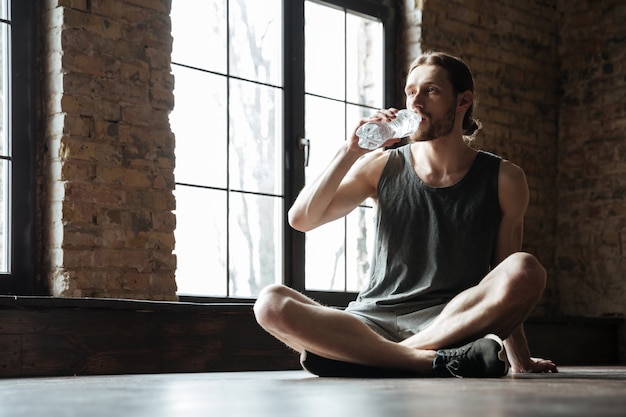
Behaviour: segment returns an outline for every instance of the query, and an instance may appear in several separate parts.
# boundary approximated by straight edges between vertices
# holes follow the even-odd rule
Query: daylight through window
[[[359,119],[384,105],[384,80],[383,25],[380,19],[337,6],[341,1],[292,0],[302,2],[302,21],[299,28],[286,20],[283,0],[208,0],[197,2],[173,0],[171,13],[174,42],[172,58],[175,81],[175,106],[169,120],[176,139],[176,228],[177,282],[179,295],[254,298],[265,285],[283,282],[285,258],[302,251],[300,290],[355,292],[367,282],[372,241],[374,208],[367,201],[345,219],[334,222],[306,235],[301,246],[286,223],[286,189],[300,188],[319,174]],[[304,119],[297,128],[310,142],[309,166],[292,167],[286,156],[289,152],[301,152],[298,139],[285,132],[285,121],[293,120],[294,109],[283,106],[286,95],[298,95],[304,109]],[[303,32],[304,43],[294,48],[304,51],[304,69],[291,64],[293,56],[283,56],[286,44],[296,37],[298,29]],[[301,87],[287,88],[284,81],[302,80]],[[303,175],[292,175],[298,169]]]
[[[9,69],[10,63],[9,56],[10,18],[7,13],[8,9],[7,5],[4,1],[0,1],[0,113],[1,111],[0,120],[0,273],[10,273],[10,237],[9,233],[10,217],[10,178],[12,159],[11,154],[10,139],[9,108],[10,110],[9,91]]]

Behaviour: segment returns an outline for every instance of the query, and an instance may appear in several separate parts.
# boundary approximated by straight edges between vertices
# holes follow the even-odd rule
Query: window
[[[35,15],[33,2],[0,0],[0,292],[4,294],[25,294],[32,293],[34,280],[34,199],[35,187],[33,93],[34,89],[33,64],[34,37],[33,32]]]
[[[208,0],[191,3],[174,0],[171,11],[174,42],[172,58],[175,78],[175,107],[169,119],[176,138],[176,192],[177,206],[176,253],[178,261],[177,280],[179,295],[237,298],[253,298],[267,284],[283,282],[303,291],[313,291],[323,299],[325,294],[339,294],[340,304],[352,297],[367,277],[372,231],[367,228],[374,210],[365,203],[345,220],[335,222],[305,236],[287,226],[286,212],[304,184],[318,174],[353,128],[358,119],[392,102],[394,58],[391,53],[393,7],[379,1],[247,0]]]
[[[280,280],[282,275],[283,203],[283,143],[282,139],[283,97],[281,47],[282,37],[281,0],[251,1],[210,0],[193,4],[174,0],[172,7],[173,34],[175,39],[173,55],[176,106],[170,120],[176,139],[177,256],[178,260],[177,280],[179,293],[210,296],[253,297],[266,285]]]
[[[10,60],[8,54],[10,50],[8,42],[10,35],[10,20],[9,20],[7,4],[0,2],[0,42],[3,53],[0,56],[0,105],[2,112],[0,120],[0,272],[5,274],[10,272],[9,262],[10,254],[10,236],[9,232],[10,212],[9,205],[11,200],[9,192],[11,188],[9,183],[11,166],[12,161],[10,143],[10,128],[9,117],[10,111],[9,88]]]
[[[383,108],[383,25],[379,20],[307,0],[305,4],[305,132],[314,156],[306,168],[306,183],[311,182],[322,172],[335,153],[340,141],[345,139],[351,132],[356,121],[370,114],[372,108]],[[373,207],[362,205],[345,219],[339,220],[307,233],[305,252],[305,290],[359,291],[367,282],[373,232],[372,227]],[[319,65],[326,61],[331,65]]]

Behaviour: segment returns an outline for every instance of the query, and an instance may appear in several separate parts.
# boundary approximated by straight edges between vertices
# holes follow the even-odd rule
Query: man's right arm
[[[349,139],[343,143],[329,165],[317,179],[302,190],[288,213],[289,223],[294,229],[304,232],[311,230],[321,225],[340,218],[346,215],[369,197],[375,198],[380,175],[389,155],[380,149],[372,152],[359,147],[356,132],[359,127],[368,121],[389,121],[396,117],[397,109],[382,109],[370,117],[360,121]],[[383,146],[389,146],[401,140],[397,138],[387,140]]]
[[[340,148],[324,172],[312,183],[305,186],[289,211],[289,223],[295,229],[304,232],[311,230],[321,225],[340,218],[346,215],[360,204],[367,198],[373,196],[377,186],[372,183],[371,174],[374,167],[370,164],[381,155],[379,150],[363,157],[367,151],[351,145],[350,142],[345,142]]]

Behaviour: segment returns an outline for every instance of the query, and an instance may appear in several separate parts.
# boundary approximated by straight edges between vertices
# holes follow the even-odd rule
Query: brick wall
[[[524,249],[536,254],[549,271],[548,288],[536,314],[596,316],[626,316],[626,94],[626,3],[621,0],[532,0],[522,1],[452,0],[444,2],[417,0],[403,0],[406,20],[401,48],[405,54],[404,66],[424,49],[442,49],[463,57],[474,71],[480,102],[476,113],[485,126],[477,146],[502,155],[523,167],[528,177],[531,199],[526,221]],[[626,355],[625,330],[622,326],[620,343],[622,361]]]
[[[416,0],[404,0],[404,14],[407,19],[403,38],[407,40],[401,47],[405,57],[403,69],[405,75],[408,63],[425,50],[442,50],[461,57],[470,67],[474,75],[479,100],[475,113],[484,125],[474,146],[498,154],[521,166],[526,173],[530,191],[530,203],[526,218],[524,249],[536,255],[548,270],[550,278],[544,298],[536,314],[550,314],[556,305],[556,273],[553,262],[556,242],[556,190],[555,186],[558,109],[558,79],[556,23],[556,0],[516,1],[451,0],[443,2]]]
[[[176,207],[173,193],[174,139],[170,129],[168,115],[173,106],[173,78],[170,72],[171,37],[169,16],[170,0],[46,0],[41,12],[45,25],[44,49],[46,141],[47,147],[45,174],[46,191],[43,197],[45,239],[44,250],[46,276],[52,294],[56,296],[129,298],[163,300],[176,300],[174,241],[175,220],[172,210]]]
[[[556,262],[559,270],[560,302],[562,311],[569,314],[583,315],[626,314],[626,24],[626,2],[619,0],[580,0],[573,2],[563,0],[558,4],[561,17],[559,52],[561,59],[561,94],[559,126],[558,193],[558,241]]]

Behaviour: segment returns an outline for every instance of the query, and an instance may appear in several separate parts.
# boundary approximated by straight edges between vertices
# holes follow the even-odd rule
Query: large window
[[[240,297],[254,297],[262,287],[280,280],[282,275],[283,221],[283,153],[282,126],[283,113],[282,54],[282,0],[248,1],[211,0],[192,3],[179,0],[172,4],[173,34],[175,41],[173,54],[176,104],[170,120],[176,139],[176,192],[177,208],[176,251],[178,259],[177,281],[180,294]]]
[[[306,170],[306,182],[313,181],[324,169],[338,148],[338,141],[344,140],[352,131],[356,121],[370,114],[372,108],[380,108],[384,106],[383,93],[384,70],[383,63],[383,25],[381,20],[308,0],[305,4],[305,130],[312,156]],[[344,218],[307,233],[305,251],[305,286],[306,290],[359,291],[367,282],[372,243],[372,207],[365,204]]]
[[[0,0],[0,294],[27,294],[33,292],[34,272],[34,194],[35,190],[34,173],[34,162],[33,73],[34,17],[34,2],[17,0]]]
[[[384,1],[244,0],[208,0],[193,2],[173,0],[171,13],[174,42],[172,59],[175,78],[175,107],[170,119],[176,139],[176,253],[178,261],[177,280],[180,295],[237,298],[253,298],[267,284],[284,282],[300,290],[337,295],[348,300],[366,281],[371,251],[373,209],[366,202],[346,219],[335,222],[305,235],[294,231],[286,224],[286,212],[305,182],[318,175],[359,119],[390,103],[394,86],[391,30],[394,9]]]
[[[0,109],[1,113],[0,118],[0,273],[6,274],[10,272],[9,261],[11,251],[10,244],[10,193],[10,174],[12,162],[10,142],[10,125],[9,121],[10,107],[10,84],[9,80],[10,68],[9,48],[10,30],[11,21],[8,12],[8,4],[5,2],[0,2],[0,43],[2,51],[0,55]]]

